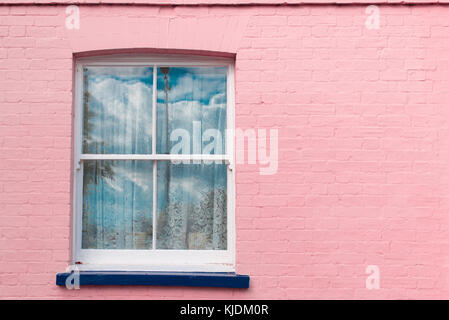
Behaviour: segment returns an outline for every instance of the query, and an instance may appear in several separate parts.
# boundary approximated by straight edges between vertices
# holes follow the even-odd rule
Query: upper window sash
[[[233,71],[232,63],[229,60],[220,58],[212,58],[208,61],[204,61],[193,58],[185,57],[190,61],[160,59],[156,57],[153,59],[153,63],[143,63],[150,58],[142,58],[137,57],[130,61],[125,59],[121,62],[119,57],[109,60],[110,58],[101,59],[100,63],[98,59],[86,58],[80,59],[77,63],[77,71],[83,77],[84,67],[124,67],[128,66],[137,67],[150,67],[153,69],[152,108],[152,139],[151,154],[146,153],[140,154],[117,154],[113,153],[107,154],[100,154],[84,153],[82,145],[76,151],[78,163],[88,159],[97,160],[105,159],[114,160],[128,159],[153,160],[222,160],[229,164],[232,157],[233,140],[228,137],[228,130],[233,126],[233,115],[228,107],[231,102],[232,96],[230,93],[233,89],[233,85],[230,80],[230,75]],[[225,132],[221,138],[225,140],[223,154],[165,154],[157,153],[157,79],[158,68],[163,66],[178,67],[217,67],[219,66],[227,68],[226,79],[227,83],[226,94],[227,98],[226,105],[226,123]],[[79,89],[84,93],[83,80],[79,85]],[[82,141],[84,137],[82,135],[78,138]],[[82,133],[84,128],[80,128]]]

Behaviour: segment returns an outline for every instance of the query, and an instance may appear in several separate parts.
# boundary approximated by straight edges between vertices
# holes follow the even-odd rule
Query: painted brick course
[[[2,5],[0,14],[0,298],[121,298],[154,299],[160,298],[261,299],[448,298],[449,212],[449,9],[447,5],[380,5],[380,29],[370,30],[365,27],[365,5],[237,6],[184,7],[80,5],[81,25],[79,31],[65,28],[65,6]],[[134,287],[86,287],[71,291],[55,286],[55,274],[67,268],[70,250],[72,145],[72,101],[73,53],[127,48],[148,48],[216,51],[236,54],[236,126],[242,128],[279,128],[279,171],[273,176],[261,176],[256,165],[237,165],[236,178],[237,272],[251,275],[251,288],[247,290],[194,288]],[[367,265],[377,265],[380,270],[380,290],[366,290]]]

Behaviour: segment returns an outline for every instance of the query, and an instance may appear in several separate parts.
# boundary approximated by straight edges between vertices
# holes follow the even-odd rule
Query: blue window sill
[[[80,286],[87,285],[144,285],[167,286],[181,286],[204,287],[239,288],[248,288],[250,277],[247,275],[241,275],[233,273],[215,273],[199,272],[195,273],[181,272],[145,272],[101,271],[81,271],[79,281]],[[67,278],[72,273],[58,273],[56,276],[56,284],[60,286],[64,286]]]

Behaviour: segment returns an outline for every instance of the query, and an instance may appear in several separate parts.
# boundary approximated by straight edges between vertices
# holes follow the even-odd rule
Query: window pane
[[[226,189],[227,173],[225,164],[176,164],[166,161],[158,161],[157,166],[157,202],[158,206],[157,221],[157,234],[156,247],[160,249],[227,250],[227,194]]]
[[[152,188],[152,173],[153,163],[149,161],[100,161],[84,161],[82,236],[82,249],[152,249]]]
[[[83,75],[84,79],[83,124],[83,153],[100,154],[152,154],[152,95],[153,69],[146,67],[85,67]]]
[[[170,67],[162,67],[157,69],[157,152],[164,154],[168,153],[175,154],[225,154],[226,105],[227,101],[226,86],[227,67],[196,67],[192,68]]]

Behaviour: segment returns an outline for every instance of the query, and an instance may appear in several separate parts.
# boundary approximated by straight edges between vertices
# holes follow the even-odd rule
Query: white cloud
[[[143,171],[141,168],[134,168],[131,170],[123,166],[116,166],[113,170],[116,175],[115,178],[120,181],[126,180],[130,181],[139,187],[144,191],[152,190],[152,170],[148,172],[145,167]]]
[[[141,82],[135,81],[124,82],[113,78],[103,78],[98,81],[91,81],[89,84],[89,91],[91,98],[90,108],[97,114],[90,120],[93,125],[89,134],[91,138],[96,137],[98,142],[102,141],[109,142],[114,146],[115,150],[119,147],[128,151],[134,143],[142,148],[142,144],[149,144],[144,149],[151,149],[152,127],[152,89]]]
[[[203,180],[192,175],[188,175],[190,176],[186,179],[185,177],[171,176],[170,193],[188,195],[188,198],[194,202],[199,201],[207,190],[207,186],[205,185]]]
[[[169,93],[169,100],[174,102],[185,100],[205,100],[209,101],[215,94],[222,94],[218,91],[226,90],[226,76],[222,73],[209,73],[204,70],[197,71],[201,68],[192,68],[188,69],[189,73],[181,77],[176,80],[176,85],[172,84]],[[158,88],[158,98],[163,99],[165,98],[164,88]]]

